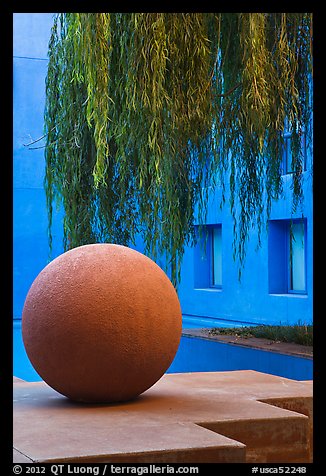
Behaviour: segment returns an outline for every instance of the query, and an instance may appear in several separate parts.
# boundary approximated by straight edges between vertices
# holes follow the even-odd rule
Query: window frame
[[[210,288],[218,289],[222,289],[223,283],[223,270],[222,247],[222,224],[217,224],[215,225],[211,225],[209,230],[208,230],[210,242],[210,252],[211,254],[209,263],[210,267]],[[219,231],[220,245],[220,250],[219,254],[220,258],[220,283],[214,284],[215,277],[215,252],[214,248],[215,244],[215,231],[217,230]]]
[[[193,264],[194,268],[194,288],[196,289],[221,291],[223,286],[223,274],[222,270],[223,256],[222,233],[222,223],[212,224],[196,225],[197,242],[194,248],[194,260]],[[218,253],[221,258],[221,282],[217,284],[214,284],[214,231],[216,228],[220,228],[220,238],[221,236],[220,245],[220,252]]]
[[[287,290],[288,294],[301,295],[307,295],[307,248],[306,244],[307,240],[307,225],[305,219],[295,219],[293,220],[289,220],[289,223],[287,225],[287,251],[288,269]],[[300,290],[292,288],[293,284],[293,254],[291,248],[292,247],[293,233],[291,233],[291,227],[295,225],[303,225],[303,261],[304,283],[304,289]]]
[[[282,157],[282,175],[290,175],[296,172],[292,168],[292,153],[291,149],[292,131],[285,131],[283,134]],[[301,148],[303,160],[303,172],[307,170],[307,143],[306,134],[304,130],[301,139]],[[291,155],[291,159],[290,157],[291,162],[289,164],[288,156],[289,152]]]
[[[271,295],[277,295],[305,297],[308,295],[308,255],[307,236],[308,222],[307,217],[298,218],[292,218],[270,219],[268,223],[268,262],[267,266],[268,270],[268,293]],[[304,229],[304,276],[305,290],[295,290],[291,289],[291,264],[290,245],[291,223],[303,223]]]

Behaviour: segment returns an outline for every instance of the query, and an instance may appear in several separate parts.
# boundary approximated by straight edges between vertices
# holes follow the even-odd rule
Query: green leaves
[[[51,245],[52,202],[61,199],[65,211],[64,238],[66,249],[94,241],[109,241],[129,245],[140,235],[145,245],[145,252],[155,259],[164,255],[174,283],[178,283],[184,246],[194,241],[194,220],[204,221],[207,210],[208,187],[222,186],[222,202],[225,202],[225,182],[230,182],[230,205],[235,221],[235,254],[243,264],[245,253],[245,243],[251,226],[257,223],[259,230],[273,198],[281,192],[280,164],[284,123],[287,118],[294,134],[299,136],[304,129],[308,132],[311,104],[309,77],[311,66],[311,18],[309,14],[280,13],[62,13],[55,16],[49,47],[49,62],[46,86],[45,131],[47,135],[45,187],[49,214],[49,236]],[[294,207],[302,200],[300,165],[302,161],[298,140],[294,140],[292,154],[294,158]]]

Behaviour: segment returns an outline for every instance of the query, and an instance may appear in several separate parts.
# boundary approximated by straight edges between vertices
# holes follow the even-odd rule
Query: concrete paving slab
[[[25,383],[25,382],[24,380],[17,377],[13,377],[13,383]]]
[[[14,448],[13,449],[13,462],[16,463],[33,463],[33,460],[27,457],[18,451]]]
[[[234,371],[230,372],[206,372],[174,374],[166,374],[149,390],[133,401],[121,404],[101,405],[75,403],[56,392],[43,382],[14,384],[14,463],[24,457],[35,462],[136,462],[155,463],[246,462],[310,462],[312,458],[312,386],[310,382],[300,382],[253,371]]]

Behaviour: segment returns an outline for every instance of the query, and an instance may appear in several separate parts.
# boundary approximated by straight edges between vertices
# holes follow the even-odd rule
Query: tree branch
[[[48,134],[54,130],[56,126],[54,126],[51,130],[37,139],[33,141],[28,144],[23,144],[24,147],[28,147],[38,142],[47,136]]]
[[[226,92],[222,94],[218,94],[218,97],[226,97],[228,96],[233,92],[240,86],[241,86],[241,82],[240,82]]]

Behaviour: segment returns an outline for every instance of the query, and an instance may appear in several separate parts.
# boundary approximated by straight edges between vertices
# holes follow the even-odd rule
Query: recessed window
[[[211,262],[212,278],[211,285],[214,287],[222,287],[222,226],[217,226],[212,228],[212,245],[211,243],[212,249],[212,264]]]
[[[300,222],[290,224],[288,237],[289,243],[290,270],[289,277],[289,291],[292,292],[304,293],[306,289],[305,264],[305,230],[304,223]]]
[[[307,223],[305,218],[298,220],[271,220],[269,223],[268,256],[269,292],[275,294],[295,293],[300,294],[306,294],[306,233]]]
[[[282,162],[283,166],[283,174],[290,174],[294,172],[292,149],[292,136],[291,132],[285,132],[283,139],[284,140],[283,147],[283,158]],[[302,133],[301,144],[302,164],[303,170],[306,170],[306,135]]]
[[[206,225],[201,227],[197,227],[197,238],[198,240],[194,250],[194,286],[197,288],[222,288],[222,226],[220,225]]]

